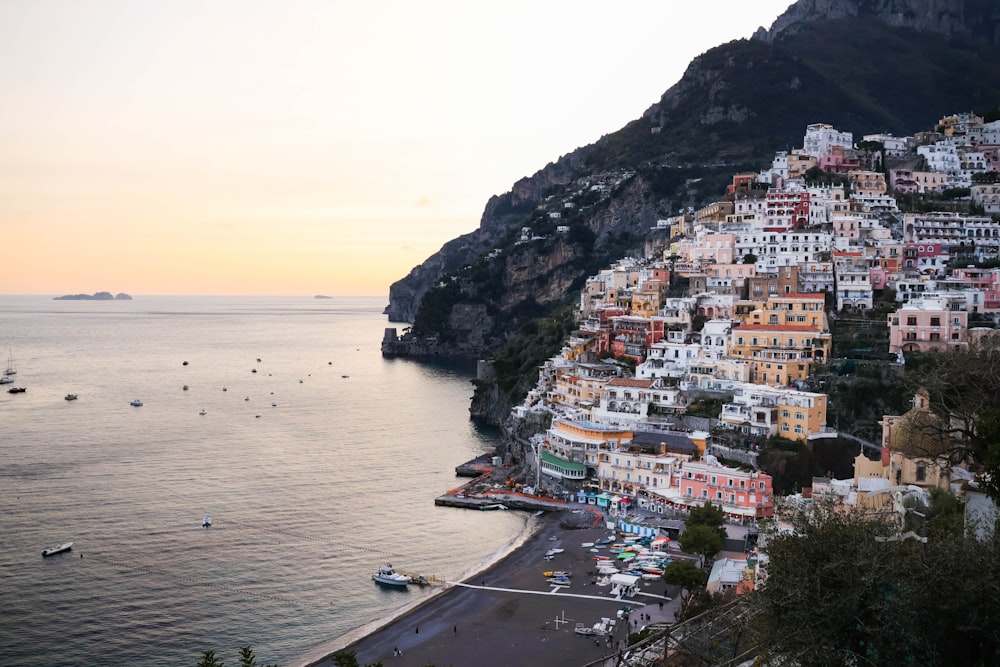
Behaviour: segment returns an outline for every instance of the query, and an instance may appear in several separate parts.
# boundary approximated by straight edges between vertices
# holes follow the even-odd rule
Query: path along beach
[[[606,527],[577,529],[563,528],[560,521],[569,509],[540,516],[535,534],[501,561],[461,583],[449,586],[428,601],[345,647],[355,652],[360,666],[380,662],[387,666],[486,667],[584,665],[616,654],[630,631],[634,632],[649,623],[672,622],[680,601],[666,597],[666,586],[660,581],[642,583],[636,596],[620,600],[610,597],[610,586],[594,585],[595,555],[609,555],[606,547],[596,553],[582,546],[612,534]],[[591,627],[605,617],[617,620],[610,645],[606,640],[577,635],[573,630],[578,623]],[[553,570],[572,572],[572,586],[555,590],[542,573]],[[333,667],[332,655],[308,665],[312,667]],[[630,620],[617,619],[617,612],[627,605],[631,608]],[[556,547],[564,550],[546,561],[547,551]]]

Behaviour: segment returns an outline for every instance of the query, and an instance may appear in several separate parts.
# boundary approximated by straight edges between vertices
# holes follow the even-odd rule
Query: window
[[[917,318],[914,316],[908,316],[907,319],[907,325],[910,326],[915,326],[917,323]]]
[[[796,412],[795,415],[795,419],[798,420],[802,420],[804,417],[803,413],[799,412]]]
[[[940,317],[931,317],[931,318],[930,322],[931,326],[939,326],[941,325],[941,321]]]
[[[803,433],[803,429],[801,425],[797,424],[794,428],[795,433],[799,434]]]
[[[781,428],[782,431],[788,432],[789,430],[789,425],[786,423],[782,423]]]
[[[788,410],[782,410],[781,413],[782,418],[788,418],[790,413],[789,412]]]

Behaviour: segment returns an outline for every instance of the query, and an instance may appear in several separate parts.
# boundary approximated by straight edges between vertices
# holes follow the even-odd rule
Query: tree
[[[704,586],[707,581],[707,574],[690,560],[674,560],[667,565],[662,576],[665,583],[681,587],[682,602],[683,608],[687,607],[695,591]]]
[[[249,645],[241,647],[240,663],[241,667],[258,667],[256,661],[254,654]],[[268,664],[260,667],[278,667],[274,664]]]
[[[686,520],[685,524],[688,528],[698,525],[702,525],[722,529],[725,520],[724,513],[721,506],[715,506],[711,502],[707,502],[702,506],[691,510],[690,514]]]
[[[208,650],[203,653],[201,660],[197,663],[196,667],[223,667],[224,663],[217,658],[214,651]]]
[[[922,439],[937,446],[937,451],[925,452],[946,466],[966,462],[983,468],[985,483],[982,489],[995,501],[1000,501],[1000,337],[990,336],[964,347],[939,352],[908,356],[906,382],[912,394],[924,387],[930,396],[930,407],[940,419],[924,421]]]
[[[710,560],[721,551],[724,544],[724,539],[718,529],[705,525],[688,526],[680,536],[679,540],[682,550],[687,553],[701,554],[706,561]]]
[[[752,595],[753,627],[763,664],[853,665],[993,665],[1000,654],[1000,638],[994,630],[1000,619],[1000,539],[996,536],[984,543],[966,535],[960,526],[934,534],[926,543],[913,539],[900,539],[881,514],[859,510],[848,512],[829,504],[815,503],[812,513],[793,516],[790,532],[767,529],[768,577],[765,585]]]

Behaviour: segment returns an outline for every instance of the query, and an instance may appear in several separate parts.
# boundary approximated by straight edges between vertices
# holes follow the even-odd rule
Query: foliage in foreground
[[[953,523],[937,529],[926,543],[913,539],[886,541],[876,538],[892,536],[883,520],[859,512],[847,513],[819,505],[811,518],[804,515],[794,518],[792,533],[771,530],[766,548],[769,556],[766,584],[753,595],[753,627],[763,657],[771,664],[833,665],[993,665],[1000,659],[1000,554],[1000,540],[995,536],[984,543],[967,536]]]
[[[240,667],[278,667],[274,664],[264,665],[258,666],[255,656],[250,646],[248,645],[240,648]],[[196,667],[224,667],[224,663],[216,656],[214,651],[208,650],[203,653],[201,660],[197,663]]]

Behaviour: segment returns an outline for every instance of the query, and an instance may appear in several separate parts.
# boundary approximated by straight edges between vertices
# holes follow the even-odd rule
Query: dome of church
[[[898,421],[891,439],[890,446],[893,450],[911,457],[937,458],[949,449],[950,443],[946,433],[946,426],[943,420],[929,408],[929,396],[925,390],[921,389],[914,398],[914,407],[902,416]]]

